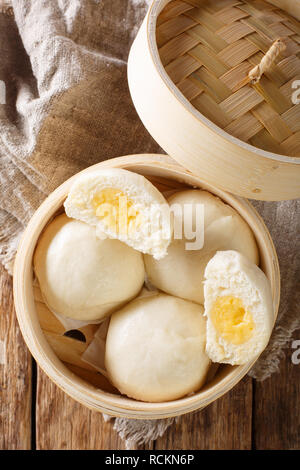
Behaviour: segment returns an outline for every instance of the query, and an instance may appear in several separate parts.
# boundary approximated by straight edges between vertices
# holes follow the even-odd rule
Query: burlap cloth
[[[1,60],[0,65],[1,103],[5,100],[7,104],[0,104],[0,260],[10,271],[20,235],[34,211],[48,194],[66,179],[83,168],[102,160],[133,153],[160,152],[159,147],[151,138],[139,120],[130,99],[126,76],[126,63],[128,51],[147,8],[147,0],[0,0],[0,46]],[[261,381],[277,370],[284,348],[288,345],[293,331],[300,327],[300,317],[297,311],[299,304],[299,201],[275,203],[253,202],[269,228],[278,251],[282,276],[282,298],[278,321],[268,348],[250,374]],[[118,419],[114,423],[115,428],[127,442],[128,446],[135,442],[141,443],[159,437],[173,420],[162,420],[154,422]],[[3,96],[3,81],[6,88],[6,96]]]

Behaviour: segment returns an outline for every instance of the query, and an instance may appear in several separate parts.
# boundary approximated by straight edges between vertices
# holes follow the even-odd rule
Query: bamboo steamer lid
[[[241,196],[263,200],[282,200],[300,197],[300,106],[297,102],[300,74],[300,0],[156,0],[152,4],[130,52],[128,67],[129,86],[136,109],[147,129],[164,150],[182,165],[209,183]],[[256,77],[260,75],[257,80],[253,80],[253,68]]]

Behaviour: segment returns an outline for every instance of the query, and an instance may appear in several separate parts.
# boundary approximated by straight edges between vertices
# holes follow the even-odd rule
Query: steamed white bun
[[[156,187],[142,175],[120,168],[103,168],[77,176],[72,186],[64,205],[68,216],[82,221],[97,227],[97,234],[105,235],[113,239],[118,239],[137,250],[151,255],[158,259],[165,257],[171,238],[172,228],[169,222],[169,206],[164,197]]]
[[[156,260],[149,256],[144,256],[146,272],[150,282],[159,289],[169,294],[202,304],[204,303],[203,285],[205,268],[208,262],[218,250],[236,250],[242,253],[251,261],[257,264],[259,259],[257,246],[251,230],[248,225],[234,209],[210,193],[202,190],[186,190],[175,194],[169,198],[169,205],[177,204],[183,208],[185,204],[192,204],[194,208],[196,204],[204,204],[204,245],[202,249],[196,250],[186,250],[186,244],[192,241],[185,238],[179,240],[173,239],[168,249],[168,255],[160,260]],[[194,209],[193,214],[193,226],[195,229],[195,221],[196,213]],[[176,226],[176,220],[173,225]]]
[[[270,283],[261,269],[238,252],[234,251],[224,251],[216,254],[209,262],[205,271],[204,293],[205,297],[205,314],[207,318],[207,341],[206,350],[210,358],[215,362],[228,363],[233,365],[246,363],[256,358],[266,347],[270,337],[274,321],[274,311]]]
[[[119,311],[114,313],[111,318],[106,342],[105,365],[113,385],[119,389],[121,393],[138,400],[153,402],[161,402],[179,398],[187,394],[198,390],[204,382],[209,368],[210,362],[205,352],[206,336],[206,323],[203,317],[203,310],[202,306],[174,297],[163,294],[154,295],[135,299]]]
[[[135,297],[139,292],[143,284],[145,275],[143,259],[141,254],[117,240],[102,239],[96,238],[96,229],[82,222],[71,219],[64,214],[55,218],[46,228],[39,239],[34,256],[34,267],[44,299],[51,310],[61,315],[78,320],[99,320],[116,308]]]

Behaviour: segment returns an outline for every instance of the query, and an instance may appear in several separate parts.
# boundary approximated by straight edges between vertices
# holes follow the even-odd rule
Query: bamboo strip
[[[267,3],[263,0],[244,0],[243,3],[243,4],[245,3],[252,6],[254,8],[259,11],[265,11],[263,10],[271,11],[275,9],[274,6],[273,6],[268,3],[266,4]]]
[[[266,11],[264,7],[264,13],[262,14],[261,10],[259,10],[253,6],[254,5],[248,3],[241,6],[240,7],[242,11],[246,12],[251,16],[259,20],[263,17],[263,21],[268,25],[274,24],[274,23],[282,21],[282,17],[272,10]]]
[[[196,9],[190,10],[186,12],[186,16],[187,16],[195,21],[204,25],[213,32],[215,32],[224,26],[224,24],[213,15],[209,13],[203,8],[199,9]]]
[[[156,33],[158,47],[162,46],[171,39],[187,30],[192,26],[197,23],[190,18],[183,15],[170,19],[158,27]]]
[[[269,27],[275,34],[278,37],[286,37],[291,36],[295,33],[285,25],[282,23],[274,23],[276,24],[271,24]]]
[[[292,18],[288,18],[290,19],[283,21],[283,24],[298,35],[300,35],[300,27],[299,22],[298,22]]]
[[[191,102],[195,107],[197,109],[206,116],[213,122],[219,126],[223,128],[229,125],[231,121],[230,116],[217,104],[215,102],[209,95],[203,93]]]
[[[223,50],[227,45],[226,41],[225,41],[220,37],[204,26],[199,24],[198,25],[188,30],[186,33],[196,40],[200,41],[211,49],[216,53],[217,53]]]
[[[286,50],[285,54],[286,56],[290,56],[294,55],[299,56],[300,53],[298,44],[294,42],[291,38],[292,37],[286,37],[285,40],[286,46]]]
[[[185,0],[185,4],[186,3],[193,7],[200,7],[203,2],[203,0]]]
[[[211,51],[204,47],[204,46],[200,44],[187,53],[199,61],[201,65],[204,65],[207,69],[218,77],[226,73],[230,68],[216,55]]]
[[[183,56],[179,57],[170,63],[166,66],[166,70],[168,74],[175,84],[179,83],[181,81],[187,77],[201,66],[198,61],[197,61],[192,57],[188,55]]]
[[[256,91],[252,89],[247,87],[243,87],[221,103],[220,106],[221,109],[234,120],[242,116],[249,111],[254,107],[263,101],[263,99]]]
[[[300,35],[298,36],[299,35],[295,35],[293,36],[292,37],[293,41],[298,42],[296,43],[300,44]]]
[[[275,85],[267,78],[263,76],[259,82],[253,85],[253,87],[261,97],[271,105],[275,111],[281,114],[286,111],[291,107],[291,102],[285,95],[281,93]]]
[[[299,58],[294,55],[291,56],[286,58],[279,62],[278,67],[284,74],[287,78],[287,80],[289,80],[294,77],[298,75],[299,78],[300,74],[300,58]]]
[[[256,18],[252,17],[248,17],[248,18],[241,20],[241,21],[251,27],[255,30],[261,35],[265,37],[267,41],[268,40],[272,42],[272,43],[278,38],[276,34],[271,30],[269,28],[266,24]]]
[[[223,12],[223,11],[234,7],[235,6],[240,5],[241,2],[237,0],[206,0],[204,7],[211,13],[214,14],[219,12]],[[203,6],[203,2],[202,0],[202,4]]]
[[[215,102],[219,103],[223,101],[231,95],[231,90],[220,80],[203,67],[202,66],[199,70],[190,75],[190,79],[196,86],[200,85],[200,87],[210,95],[215,101]]]
[[[282,119],[285,121],[288,126],[292,131],[292,132],[296,132],[300,131],[300,108],[299,104],[293,106],[287,111],[281,115]]]
[[[245,18],[249,16],[248,13],[241,11],[239,8],[233,7],[221,11],[217,13],[216,14],[215,16],[222,22],[226,25],[228,25],[237,21],[241,19]]]
[[[237,41],[254,32],[253,28],[247,25],[240,22],[235,22],[233,23],[225,26],[219,30],[218,31],[218,35],[223,39],[229,44],[231,44]]]
[[[174,0],[173,2],[168,3],[159,16],[157,20],[157,26],[158,26],[164,23],[168,20],[170,19],[178,16],[193,8],[192,6],[187,4],[186,2],[178,0]]]
[[[279,143],[270,135],[268,131],[264,128],[254,136],[253,137],[249,139],[250,143],[255,146],[276,154],[281,154],[283,153],[283,149]]]
[[[178,85],[179,90],[180,90],[189,101],[191,101],[199,95],[204,90],[200,88],[201,87],[195,85],[190,78],[187,78],[179,84]]]
[[[244,39],[241,39],[230,45],[217,55],[218,57],[230,67],[234,67],[238,65],[242,62],[250,57],[258,51],[258,48],[254,45],[248,42]]]
[[[282,142],[292,135],[293,133],[284,121],[273,109],[270,105],[264,102],[252,109],[252,113],[263,125],[277,142],[280,143]]]
[[[300,131],[298,131],[283,142],[282,143],[281,145],[284,151],[285,152],[289,155],[297,157],[300,157]]]
[[[267,53],[270,48],[272,44],[272,41],[268,40],[267,40],[260,35],[256,32],[253,33],[248,35],[246,39],[246,40],[250,42],[254,45],[261,51],[265,54]]]
[[[224,75],[220,77],[220,81],[221,79],[233,92],[237,91],[244,86],[245,77],[247,77],[249,72],[252,67],[248,62],[243,62],[224,74]]]
[[[160,55],[163,65],[167,65],[178,57],[183,55],[198,44],[198,40],[185,33],[183,33],[171,40],[164,45],[160,49]]]
[[[249,141],[249,139],[258,133],[263,127],[261,123],[249,112],[235,120],[230,123],[224,130],[235,137],[245,141]]]
[[[264,13],[267,9],[267,14],[269,14],[273,12],[271,11],[275,8],[268,4],[267,6],[265,2],[257,2],[253,1],[249,2],[245,0],[242,5],[239,6],[240,9],[245,12],[250,16],[252,16],[256,18],[260,18],[261,16],[261,12],[264,11]]]

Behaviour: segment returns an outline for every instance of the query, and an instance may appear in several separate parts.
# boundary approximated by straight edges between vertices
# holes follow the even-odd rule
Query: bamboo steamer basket
[[[196,393],[173,401],[161,403],[145,403],[122,396],[96,371],[81,360],[81,355],[91,340],[98,325],[89,325],[80,329],[81,334],[85,334],[86,344],[71,337],[66,337],[62,326],[44,304],[33,278],[32,259],[36,244],[41,233],[49,221],[62,210],[62,205],[74,180],[74,176],[56,189],[44,202],[36,212],[29,223],[20,242],[14,268],[14,295],[16,311],[21,330],[28,347],[39,365],[50,378],[63,390],[73,398],[89,408],[115,416],[139,419],[154,419],[172,417],[203,408],[224,394],[240,381],[256,361],[240,366],[221,365],[213,378]],[[280,279],[277,255],[269,233],[263,221],[249,202],[245,199],[231,195],[217,187],[209,184],[182,167],[167,155],[146,155],[126,156],[106,161],[84,170],[83,173],[106,167],[124,168],[142,174],[148,178],[161,190],[178,190],[188,187],[194,187],[206,189],[233,207],[247,221],[255,236],[260,254],[260,265],[270,281],[274,305],[274,322],[278,311],[280,287]]]
[[[293,84],[300,76],[300,0],[156,0],[152,4],[130,51],[128,66],[128,79],[132,98],[138,113],[146,128],[163,149],[185,167],[209,183],[225,190],[248,198],[264,200],[285,200],[300,197],[300,105],[292,102]],[[257,84],[249,82],[248,75],[251,69],[259,63],[274,41],[282,37],[286,46]]]

